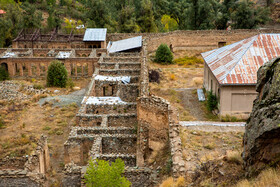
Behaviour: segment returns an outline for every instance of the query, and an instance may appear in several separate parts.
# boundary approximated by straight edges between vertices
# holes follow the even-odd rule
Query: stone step
[[[111,70],[109,69],[110,70],[104,69],[100,69],[99,72],[100,75],[115,76],[139,76],[140,74],[140,69],[138,70],[124,69],[114,70],[116,69]]]

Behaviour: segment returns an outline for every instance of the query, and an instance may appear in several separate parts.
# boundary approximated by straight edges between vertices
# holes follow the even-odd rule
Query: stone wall
[[[107,41],[114,41],[142,35],[147,41],[147,50],[149,53],[154,52],[161,43],[165,43],[168,45],[172,44],[174,50],[186,50],[191,54],[189,55],[195,54],[199,54],[213,49],[218,48],[218,42],[226,42],[226,44],[230,44],[261,33],[279,33],[280,30],[266,29],[259,30],[255,29],[256,30],[233,30],[229,31],[223,30],[196,30],[198,31],[186,30],[176,31],[164,33],[121,33],[107,34]]]
[[[171,107],[170,103],[160,97],[150,96],[148,97],[140,97],[137,102],[138,131],[138,138],[137,147],[138,145],[137,154],[137,161],[139,166],[143,166],[147,164],[145,158],[147,158],[151,150],[157,150],[159,148],[153,145],[164,145],[169,143],[171,151],[173,175],[176,176],[183,175],[185,171],[184,161],[182,157],[181,140],[179,134],[179,126],[177,113],[174,108]]]
[[[6,162],[5,166],[2,165],[0,172],[0,186],[7,187],[14,187],[29,186],[33,187],[42,186],[45,184],[45,175],[48,170],[50,167],[50,160],[48,148],[47,143],[47,139],[45,136],[41,136],[41,138],[38,142],[38,145],[34,153],[28,157],[28,159],[25,163],[23,167],[19,166],[16,170],[14,165],[13,165],[9,167]]]

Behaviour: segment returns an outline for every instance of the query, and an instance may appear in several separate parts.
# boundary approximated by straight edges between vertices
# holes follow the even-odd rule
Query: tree
[[[161,22],[164,26],[164,31],[173,31],[178,29],[178,25],[175,19],[171,18],[169,15],[163,15],[161,19]]]
[[[41,23],[43,19],[42,16],[42,12],[36,9],[35,5],[31,4],[27,2],[24,2],[22,6],[23,10],[24,8],[23,21],[24,21],[23,23],[25,28],[41,28],[42,23]]]
[[[22,13],[18,5],[16,4],[9,4],[5,7],[6,9],[5,10],[7,13],[2,17],[0,17],[0,47],[7,47],[11,45],[12,44],[12,40],[16,37],[19,31],[23,28],[23,24],[22,23],[23,21],[22,16],[23,18]]]
[[[124,172],[124,167],[125,165],[123,161],[119,158],[117,158],[114,163],[112,161],[110,166],[109,161],[101,160],[90,160],[89,163],[85,176],[84,175],[86,186],[110,187],[129,187],[132,183],[126,179],[126,178],[122,176]]]
[[[138,32],[139,30],[139,26],[137,25],[135,16],[134,11],[135,13],[134,8],[130,7],[131,6],[127,6],[123,7],[120,13],[119,20],[119,32],[124,33]]]
[[[86,4],[85,5],[86,10],[85,11],[85,17],[87,21],[87,25],[88,27],[99,28],[107,28],[108,32],[114,32],[116,29],[116,23],[114,19],[112,19],[108,6],[104,0],[88,0]]]
[[[67,81],[67,71],[64,65],[59,61],[52,61],[49,67],[48,66],[47,77],[47,86],[53,86],[62,87],[66,87]]]
[[[8,80],[9,79],[9,75],[6,69],[2,66],[0,66],[0,81]]]
[[[265,8],[257,7],[256,9],[254,3],[250,1],[246,2],[244,2],[242,1],[237,4],[235,9],[232,14],[233,28],[238,29],[252,29],[259,25],[259,24],[263,24],[267,22],[269,19],[268,14],[269,16],[269,9]]]
[[[216,14],[217,14],[217,7],[218,3],[214,0],[191,0],[188,7],[185,12],[185,17],[186,17],[184,25],[186,30],[187,29],[196,30],[211,29],[215,28],[214,22]]]
[[[157,29],[154,18],[152,7],[153,6],[151,1],[149,0],[142,0],[141,3],[141,9],[139,17],[138,21],[137,19],[138,24],[141,28],[141,32],[157,32]]]
[[[155,62],[157,62],[163,64],[171,64],[173,60],[173,55],[171,51],[167,45],[165,44],[161,44],[158,48],[156,52],[155,58]]]

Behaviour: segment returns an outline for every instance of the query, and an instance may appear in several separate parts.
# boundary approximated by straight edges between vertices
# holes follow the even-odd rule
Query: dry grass
[[[163,181],[161,185],[159,186],[162,187],[184,187],[186,184],[184,177],[180,176],[177,180],[175,180],[171,177],[170,177]]]
[[[236,187],[247,187],[251,186],[258,187],[279,187],[280,185],[280,169],[269,168],[261,172],[258,177],[250,181],[246,179],[241,181],[237,183]]]
[[[231,163],[241,164],[243,161],[242,157],[241,156],[241,152],[236,150],[229,150],[228,152],[227,150],[226,156],[226,160]]]
[[[158,88],[153,88],[151,91],[152,94],[159,96],[169,101],[172,105],[176,107],[179,113],[179,119],[182,121],[189,121],[196,120],[196,118],[195,118],[190,114],[189,109],[184,108],[183,104],[181,100],[180,92],[173,89],[167,89],[163,90]]]
[[[174,60],[174,63],[179,65],[180,66],[191,68],[202,68],[203,66],[203,60],[200,56],[200,58],[198,58],[195,56],[190,57],[186,56],[184,57],[178,58]]]

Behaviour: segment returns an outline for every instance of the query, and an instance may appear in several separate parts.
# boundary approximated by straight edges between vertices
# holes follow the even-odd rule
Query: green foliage
[[[8,80],[9,78],[9,74],[6,69],[2,66],[0,66],[0,81]]]
[[[149,0],[142,0],[141,3],[141,9],[138,20],[137,19],[138,24],[140,27],[141,28],[141,32],[157,32],[157,27],[155,23],[152,7],[153,6],[151,1]]]
[[[22,5],[23,11],[24,9],[23,20],[24,28],[41,28],[42,23],[43,19],[42,16],[42,12],[36,9],[36,6],[27,2],[24,2]]]
[[[218,100],[216,96],[216,95],[213,94],[212,91],[208,91],[210,92],[207,92],[207,107],[208,111],[214,111],[212,110],[217,109],[218,105]]]
[[[133,7],[129,6],[124,6],[126,7],[123,7],[120,13],[119,22],[119,32],[123,33],[138,32],[140,31],[140,29],[136,22],[136,18],[134,13],[135,11]]]
[[[110,166],[109,161],[101,160],[90,160],[89,163],[85,176],[84,175],[86,186],[110,187],[127,187],[131,186],[131,184],[126,178],[122,176],[124,172],[125,163],[119,158],[118,157],[115,161],[115,162],[110,163],[112,164]]]
[[[171,64],[173,60],[173,55],[171,51],[167,45],[165,44],[161,44],[158,48],[156,52],[155,58],[155,62],[157,62],[163,64]]]
[[[36,89],[40,89],[38,90],[45,88],[40,84],[33,84],[33,88]]]
[[[67,87],[71,88],[71,89],[75,86],[74,83],[71,78],[68,78],[67,83]]]
[[[66,87],[67,79],[67,71],[64,65],[59,61],[52,61],[48,69],[47,74],[47,86],[53,86],[62,87]]]
[[[161,19],[161,22],[164,26],[164,31],[173,31],[178,29],[178,24],[175,19],[170,17],[170,15],[163,15]]]
[[[249,2],[241,1],[243,2],[239,2],[236,7],[232,14],[233,26],[233,28],[238,29],[251,29],[256,27],[257,25],[266,23],[269,19],[268,14],[269,16],[269,9],[260,7],[254,8],[254,3],[249,1]]]

